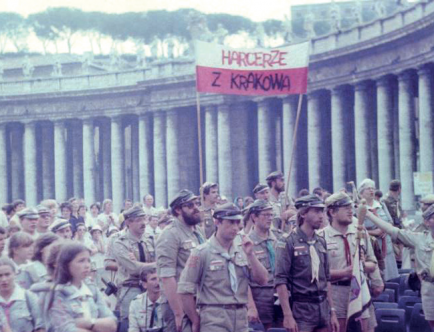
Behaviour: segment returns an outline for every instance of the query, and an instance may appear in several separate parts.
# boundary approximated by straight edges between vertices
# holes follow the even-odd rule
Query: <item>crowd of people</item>
[[[373,332],[377,324],[373,305],[369,302],[353,319],[349,319],[348,309],[356,252],[360,252],[360,269],[368,282],[371,296],[376,297],[382,292],[386,281],[399,277],[398,268],[414,268],[421,283],[421,296],[426,319],[434,330],[434,199],[432,194],[421,200],[422,222],[408,223],[400,201],[401,186],[399,180],[393,180],[386,196],[377,191],[373,180],[366,179],[356,186],[332,194],[318,187],[311,193],[304,188],[294,199],[286,196],[284,177],[281,172],[274,172],[252,189],[252,197],[237,197],[233,203],[219,195],[218,183],[205,182],[199,189],[199,196],[184,188],[173,198],[168,209],[155,209],[152,195],[146,195],[141,203],[126,199],[121,214],[114,213],[110,199],[87,206],[77,197],[64,202],[47,199],[35,207],[28,207],[21,199],[5,205],[0,213],[0,332],[54,332],[169,331],[198,332],[243,331],[281,327],[291,332],[330,331],[352,331],[355,323],[359,331]],[[361,237],[357,217],[361,205],[367,210]]]

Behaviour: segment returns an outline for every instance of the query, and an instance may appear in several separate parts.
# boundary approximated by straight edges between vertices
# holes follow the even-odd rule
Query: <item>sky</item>
[[[131,11],[143,11],[164,9],[172,11],[181,8],[193,8],[206,13],[224,13],[244,16],[254,21],[264,21],[268,19],[274,19],[283,20],[286,15],[290,16],[290,7],[293,5],[330,2],[332,0],[273,0],[264,2],[259,0],[89,0],[0,0],[0,11],[5,12],[17,12],[24,16],[45,10],[50,7],[71,7],[78,8],[85,11],[100,11],[112,13],[119,13]]]

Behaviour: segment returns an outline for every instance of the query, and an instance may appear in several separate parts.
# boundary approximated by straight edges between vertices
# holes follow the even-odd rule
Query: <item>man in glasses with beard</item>
[[[160,278],[163,292],[161,309],[165,328],[169,331],[176,331],[178,332],[182,330],[184,314],[181,304],[180,296],[177,293],[177,285],[182,271],[190,255],[191,250],[204,242],[205,238],[198,224],[201,222],[200,207],[200,198],[188,190],[184,189],[179,192],[170,204],[171,210],[175,220],[168,226],[163,231],[159,236],[156,245],[156,256],[158,277]]]

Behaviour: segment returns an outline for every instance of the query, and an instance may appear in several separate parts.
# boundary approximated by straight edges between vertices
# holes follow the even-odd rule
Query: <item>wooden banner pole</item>
[[[200,98],[199,94],[196,90],[197,113],[198,138],[199,159],[199,163],[200,187],[201,188],[204,182],[203,167],[203,159],[202,136],[201,119]],[[200,192],[201,202],[202,207],[204,204],[203,190],[201,189]]]
[[[295,151],[296,147],[297,133],[299,124],[299,120],[301,112],[303,96],[303,94],[299,94],[298,105],[295,126],[292,141],[292,147],[290,160],[289,165],[285,190],[286,190],[286,194],[285,205],[288,206],[289,204],[289,186],[291,173],[294,160]],[[284,227],[284,223],[282,221],[282,228]]]

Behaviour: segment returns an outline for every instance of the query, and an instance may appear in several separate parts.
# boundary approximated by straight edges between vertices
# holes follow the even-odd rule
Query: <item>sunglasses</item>
[[[201,206],[201,202],[199,201],[193,201],[195,202],[191,202],[183,204],[182,207],[186,207],[190,209],[193,209],[195,207],[199,207]]]

